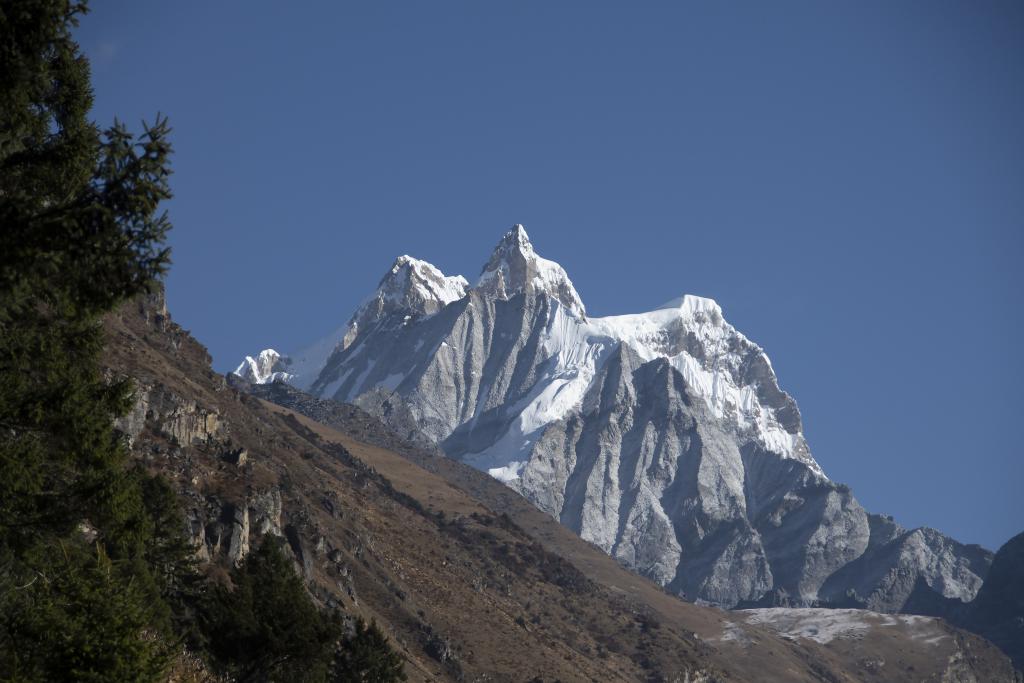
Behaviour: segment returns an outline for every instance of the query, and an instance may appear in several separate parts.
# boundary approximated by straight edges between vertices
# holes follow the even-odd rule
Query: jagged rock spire
[[[507,299],[521,292],[529,294],[545,293],[557,300],[578,318],[585,318],[585,307],[564,269],[559,264],[541,257],[536,253],[523,225],[515,224],[501,239],[484,268],[475,288],[485,294],[500,299]]]

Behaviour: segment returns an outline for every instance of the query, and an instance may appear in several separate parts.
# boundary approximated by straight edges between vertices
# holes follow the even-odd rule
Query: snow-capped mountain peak
[[[391,268],[382,279],[375,294],[370,297],[371,301],[375,299],[419,312],[433,312],[438,308],[463,297],[468,289],[468,282],[462,275],[445,276],[443,272],[428,262],[406,255],[402,255],[396,259]]]
[[[363,329],[392,312],[405,312],[412,314],[433,314],[448,304],[465,296],[469,287],[468,281],[461,275],[447,276],[438,268],[427,262],[408,255],[402,255],[397,258],[376,289],[360,306],[349,321],[348,328],[342,340],[342,348],[346,348]]]
[[[255,358],[248,355],[233,373],[251,382],[258,384],[270,383],[277,380],[288,381],[292,379],[293,375],[284,371],[290,364],[289,358],[283,356],[273,349],[268,348],[260,352]]]
[[[521,224],[515,224],[501,239],[481,273],[475,289],[491,297],[506,300],[519,293],[543,292],[557,300],[578,318],[586,318],[585,307],[564,269],[558,263],[542,258],[536,253],[525,229]]]
[[[501,244],[513,244],[525,251],[534,251],[528,235],[523,225],[518,223],[513,225],[511,229],[503,236]]]
[[[354,402],[402,432],[435,442],[450,457],[472,465],[511,486],[538,507],[618,559],[678,593],[723,605],[782,600],[798,604],[840,600],[893,611],[902,608],[920,578],[943,598],[973,597],[990,560],[940,536],[911,533],[866,512],[847,488],[829,480],[810,453],[795,400],[781,388],[766,352],[733,327],[715,300],[689,294],[641,313],[586,318],[583,304],[562,267],[537,255],[524,228],[517,224],[503,235],[474,287],[415,258],[400,256],[344,329],[298,355],[281,368],[276,351],[246,359],[237,372],[259,379],[285,370],[297,376],[290,381],[319,397]]]

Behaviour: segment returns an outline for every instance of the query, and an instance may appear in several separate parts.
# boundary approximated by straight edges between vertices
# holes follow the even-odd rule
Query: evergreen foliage
[[[204,631],[210,635],[209,651],[222,663],[222,667],[241,682],[274,680],[321,681],[325,678],[332,648],[338,637],[338,627],[316,609],[280,545],[280,539],[269,536],[231,573],[232,589],[221,586],[214,588],[204,615]]]
[[[335,655],[330,679],[331,683],[393,683],[406,680],[402,657],[391,649],[386,636],[373,621],[368,626],[362,618],[356,620],[354,633],[343,640]]]
[[[137,141],[118,123],[102,135],[86,116],[92,104],[89,66],[69,34],[85,4],[56,0],[7,1],[0,5],[0,277],[0,517],[0,675],[10,680],[156,680],[165,666],[168,651],[159,632],[169,624],[169,608],[161,598],[168,590],[168,577],[150,569],[151,558],[170,562],[178,531],[153,516],[142,495],[145,477],[128,470],[125,448],[112,430],[113,418],[129,408],[131,387],[127,381],[106,381],[99,365],[103,339],[98,317],[122,301],[148,289],[169,262],[163,240],[169,224],[157,205],[168,196],[168,126],[161,119]]]
[[[60,546],[41,556],[46,571],[38,571],[30,590],[15,590],[4,602],[5,650],[0,669],[10,681],[152,681],[160,678],[170,653],[154,632],[143,630],[152,617],[146,589],[126,576],[106,555],[101,545],[88,547],[80,543],[73,546]]]
[[[129,408],[130,383],[104,381],[98,364],[104,338],[97,317],[124,300],[149,288],[168,263],[168,250],[161,245],[168,226],[166,215],[156,215],[158,203],[170,195],[167,185],[169,147],[166,121],[160,121],[137,142],[117,123],[102,138],[85,116],[91,104],[88,64],[68,34],[83,6],[55,1],[6,3],[0,17],[1,52],[7,64],[0,100],[0,368],[0,425],[0,526],[4,543],[17,551],[37,542],[40,534],[67,534],[85,517],[99,530],[113,557],[137,553],[142,542],[142,506],[137,485],[124,470],[125,451],[112,432],[112,419]]]
[[[232,587],[218,586],[212,589],[203,610],[202,630],[208,637],[206,648],[222,672],[241,682],[282,680],[337,683],[395,683],[405,680],[403,658],[392,649],[385,634],[373,622],[368,626],[362,618],[357,619],[352,634],[338,638],[344,629],[337,619],[317,610],[305,589],[280,539],[268,536],[231,574]]]

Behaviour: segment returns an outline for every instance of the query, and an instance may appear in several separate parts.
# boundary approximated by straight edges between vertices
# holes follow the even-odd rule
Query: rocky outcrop
[[[271,489],[253,494],[236,503],[219,500],[209,500],[206,505],[192,509],[190,525],[197,558],[204,561],[214,561],[224,557],[231,565],[238,565],[248,554],[251,548],[267,535],[285,537],[282,525],[282,499],[279,489]]]
[[[868,514],[870,541],[865,553],[830,577],[820,592],[821,599],[829,602],[851,604],[878,611],[903,611],[916,589],[916,600],[923,600],[925,593],[962,603],[972,600],[980,588],[992,562],[992,554],[978,546],[961,544],[932,529],[905,530],[889,517]]]
[[[126,435],[130,443],[138,437],[148,422],[152,423],[178,445],[186,446],[214,441],[221,435],[222,424],[217,411],[202,406],[194,400],[183,398],[159,384],[151,385],[137,384],[134,404],[129,413],[115,421],[115,427]]]
[[[144,460],[154,453],[163,453],[181,461],[173,469],[179,476],[189,477],[188,459],[182,449],[197,446],[222,453],[220,460],[242,469],[248,463],[249,449],[233,447],[228,436],[229,431],[218,410],[203,406],[196,400],[183,398],[162,383],[137,383],[134,405],[129,413],[116,421],[115,425]],[[277,488],[255,491],[236,503],[230,500],[208,500],[189,509],[188,529],[199,561],[209,562],[224,558],[232,565],[237,565],[246,557],[254,543],[267,534],[283,537],[281,492]],[[138,442],[148,428],[150,434],[167,440],[171,445],[169,450],[157,443],[144,447]],[[194,486],[200,483],[197,478],[190,482]]]
[[[230,539],[226,557],[232,564],[238,566],[248,553],[250,548],[250,521],[248,508],[243,505],[231,509],[232,513],[230,519]]]
[[[282,501],[280,492],[277,488],[258,493],[249,498],[247,504],[253,520],[253,528],[256,534],[260,536],[270,534],[279,537],[283,535],[281,518],[282,514]]]

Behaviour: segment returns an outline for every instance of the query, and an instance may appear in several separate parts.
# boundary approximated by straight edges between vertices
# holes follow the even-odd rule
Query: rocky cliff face
[[[492,474],[591,543],[682,596],[726,606],[840,604],[891,611],[900,609],[920,579],[937,595],[967,601],[975,595],[992,559],[990,552],[961,545],[931,530],[907,531],[864,510],[847,487],[830,481],[809,452],[796,402],[781,389],[765,352],[726,322],[719,306],[709,299],[688,295],[647,313],[591,319],[563,268],[538,256],[522,226],[515,226],[499,243],[474,287],[431,268],[395,266],[350,323],[343,338],[301,385],[317,396],[352,402],[408,431],[410,422],[450,456]]]

